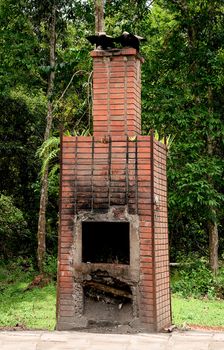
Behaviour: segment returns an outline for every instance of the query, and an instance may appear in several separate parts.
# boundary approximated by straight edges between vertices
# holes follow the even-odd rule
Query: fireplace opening
[[[89,263],[105,263],[130,264],[130,255],[129,222],[113,222],[105,221],[99,222],[93,221],[86,221],[82,223],[82,262]]]
[[[98,326],[115,326],[122,323],[128,324],[133,318],[133,303],[132,305],[133,297],[131,287],[125,282],[110,275],[107,271],[98,269],[90,274],[88,280],[83,281],[84,301],[84,315],[88,317],[88,325],[91,327]]]

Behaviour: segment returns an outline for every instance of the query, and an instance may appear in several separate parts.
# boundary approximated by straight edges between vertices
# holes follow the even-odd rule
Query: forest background
[[[92,48],[85,37],[95,32],[95,1],[49,0],[0,0],[0,213],[0,259],[5,263],[19,258],[26,264],[31,264],[42,272],[57,253],[59,190],[59,130],[62,125],[65,133],[71,135],[90,134],[92,129],[91,109],[92,87],[92,63],[89,53]],[[142,67],[142,123],[143,135],[155,130],[158,138],[168,137],[168,173],[170,256],[172,262],[200,261],[200,269],[209,268],[215,276],[222,267],[224,254],[224,182],[223,178],[224,160],[224,125],[223,120],[224,88],[224,5],[222,0],[169,0],[135,1],[107,0],[105,4],[105,29],[108,35],[119,36],[124,30],[144,36],[148,40],[140,49],[145,61]],[[224,296],[224,286],[221,290]]]

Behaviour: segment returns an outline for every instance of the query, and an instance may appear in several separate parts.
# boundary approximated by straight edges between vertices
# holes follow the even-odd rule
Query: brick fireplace
[[[148,136],[141,136],[141,58],[134,48],[118,50],[95,50],[90,53],[93,59],[93,136],[61,137],[61,194],[57,304],[57,330],[63,330],[104,326],[127,326],[135,330],[157,331],[171,325],[168,251],[167,202],[166,169],[166,146],[155,140],[152,134]]]

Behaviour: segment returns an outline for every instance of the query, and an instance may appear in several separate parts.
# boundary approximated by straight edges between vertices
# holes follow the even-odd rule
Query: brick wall
[[[93,127],[95,136],[114,135],[129,135],[141,134],[141,69],[140,64],[142,59],[136,53],[136,49],[124,49],[118,53],[115,51],[111,51],[106,53],[101,51],[93,51],[91,54],[94,59],[93,64]]]
[[[154,253],[155,285],[156,303],[156,316],[157,328],[160,329],[165,326],[169,326],[171,317],[170,300],[169,271],[169,255],[168,232],[167,203],[167,188],[166,165],[166,150],[165,146],[157,141],[154,141],[153,154],[154,162],[153,166],[154,180],[153,190],[154,194]]]

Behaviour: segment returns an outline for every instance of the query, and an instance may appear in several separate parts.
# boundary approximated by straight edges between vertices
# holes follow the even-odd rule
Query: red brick
[[[63,316],[70,317],[74,317],[74,311],[73,310],[71,311],[65,310],[61,310],[61,307],[60,309],[60,317],[65,317]]]
[[[74,313],[74,307],[70,306],[72,305],[67,304],[65,305],[61,304],[60,306],[60,310],[63,311],[73,311]]]

